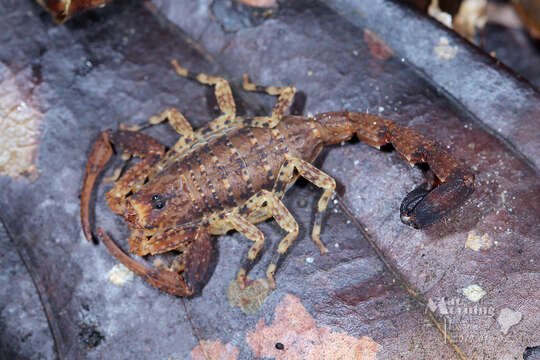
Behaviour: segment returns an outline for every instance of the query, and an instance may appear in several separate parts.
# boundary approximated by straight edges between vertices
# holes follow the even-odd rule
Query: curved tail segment
[[[404,198],[400,210],[402,222],[416,228],[424,228],[445,218],[448,214],[461,205],[474,192],[474,174],[448,153],[437,143],[409,128],[401,126],[390,120],[375,115],[342,111],[317,115],[315,121],[319,123],[323,139],[327,144],[336,143],[347,140],[355,134],[362,141],[369,145],[380,149],[384,145],[391,144],[403,159],[412,165],[423,163],[428,164],[432,175],[426,182],[415,189]]]

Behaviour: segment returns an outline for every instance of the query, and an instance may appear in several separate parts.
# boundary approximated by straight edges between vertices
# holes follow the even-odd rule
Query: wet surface
[[[45,12],[32,2],[8,3],[10,16],[0,16],[4,47],[0,48],[0,63],[16,75],[20,92],[39,106],[44,122],[36,164],[41,176],[34,182],[0,177],[6,195],[0,199],[0,216],[12,240],[2,237],[3,245],[16,247],[37,286],[59,358],[188,358],[202,339],[225,346],[240,359],[252,359],[253,351],[246,338],[261,320],[271,325],[281,302],[288,296],[296,296],[318,326],[358,339],[365,337],[377,344],[377,358],[389,359],[405,353],[408,358],[522,357],[527,348],[537,347],[539,295],[540,184],[535,166],[539,154],[532,138],[538,132],[539,94],[449,35],[450,45],[459,47],[456,59],[472,62],[438,65],[457,76],[468,70],[469,86],[449,86],[450,74],[415,73],[416,60],[439,61],[432,47],[440,42],[425,38],[415,44],[378,28],[370,12],[389,4],[377,1],[370,9],[359,8],[353,20],[315,2],[293,2],[262,21],[246,21],[242,11],[225,32],[217,11],[209,16],[210,1],[188,2],[158,0],[148,3],[121,1],[81,16],[57,28]],[[422,181],[420,170],[411,168],[394,152],[380,152],[358,142],[326,149],[316,164],[338,181],[338,196],[331,203],[321,237],[331,251],[323,257],[309,237],[319,190],[303,182],[290,189],[284,201],[300,224],[301,233],[277,272],[277,287],[264,302],[261,311],[249,316],[229,304],[226,293],[250,245],[248,241],[236,233],[216,239],[215,268],[201,294],[186,300],[161,293],[137,277],[119,287],[108,281],[108,272],[116,263],[103,246],[86,243],[80,229],[78,200],[84,167],[92,142],[102,130],[120,125],[144,123],[152,114],[176,105],[196,128],[218,115],[211,90],[176,76],[168,61],[175,58],[188,69],[222,75],[231,80],[243,113],[252,114],[268,112],[275,99],[238,91],[242,73],[250,73],[254,82],[269,85],[293,84],[306,94],[304,114],[344,109],[381,114],[439,141],[477,173],[477,189],[470,200],[445,222],[420,231],[404,226],[399,219],[399,205],[404,195]],[[125,249],[128,230],[120,217],[113,216],[103,198],[110,185],[100,184],[95,201],[95,218]],[[268,239],[262,257],[249,276],[261,278],[281,233],[275,223],[267,222],[259,226]],[[27,354],[10,336],[18,331],[15,321],[6,321],[9,327],[2,331],[2,346],[12,353]],[[174,134],[166,124],[147,132],[169,145],[174,142]],[[485,239],[490,246],[477,251],[464,245],[471,234]],[[50,358],[52,342],[42,330],[32,344],[44,344],[43,357]],[[476,303],[461,290],[475,284],[487,293]],[[376,20],[391,27],[393,16],[404,9],[391,4],[393,12],[382,12]],[[366,27],[394,52],[392,56],[383,45],[364,40]],[[407,18],[420,28],[431,29],[432,23],[409,14]],[[475,107],[495,81],[502,89]],[[38,318],[28,326],[43,329],[44,321]],[[330,2],[334,9],[345,9],[347,2]],[[110,176],[119,159],[104,174]],[[518,104],[510,100],[525,94]]]

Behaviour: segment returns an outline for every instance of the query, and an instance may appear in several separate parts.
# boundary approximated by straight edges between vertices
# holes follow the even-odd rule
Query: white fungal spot
[[[439,44],[434,47],[434,50],[438,58],[445,60],[450,60],[454,58],[457,54],[458,50],[458,46],[450,46],[448,38],[444,37],[440,37],[439,42]]]
[[[472,284],[465,288],[461,289],[464,296],[466,296],[469,300],[473,302],[477,302],[483,297],[487,294],[486,293],[480,286],[476,284]]]
[[[122,264],[117,264],[111,268],[107,275],[108,280],[112,283],[118,286],[122,286],[128,281],[133,280],[134,276],[133,272],[132,272],[126,267]]]
[[[468,235],[465,245],[467,247],[475,251],[484,250],[485,250],[489,249],[492,245],[492,241],[489,235],[486,232],[483,236],[477,235],[474,231],[470,231]]]

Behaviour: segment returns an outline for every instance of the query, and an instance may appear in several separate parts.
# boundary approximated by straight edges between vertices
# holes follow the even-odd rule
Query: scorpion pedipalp
[[[96,179],[99,174],[112,155],[113,151],[109,138],[110,130],[106,130],[99,135],[92,148],[86,168],[85,176],[80,198],[81,202],[80,210],[82,229],[86,239],[90,242],[92,241],[92,227],[90,221],[90,213],[89,209],[92,192]]]
[[[172,295],[181,296],[188,296],[193,295],[194,291],[205,280],[210,261],[211,253],[210,234],[200,227],[195,237],[193,244],[186,252],[184,259],[184,265],[181,273],[164,269],[157,269],[146,266],[126,255],[102,228],[98,227],[98,236],[111,254],[121,263],[137,275],[142,277],[155,287]]]
[[[80,211],[82,227],[85,237],[88,241],[92,241],[92,226],[90,220],[90,211],[89,211],[91,195],[97,178],[113,154],[113,144],[123,149],[132,155],[140,157],[147,157],[140,164],[134,166],[134,171],[128,171],[129,176],[124,176],[115,186],[108,198],[110,204],[114,204],[119,202],[118,198],[123,199],[125,194],[129,193],[136,184],[143,181],[150,170],[152,165],[164,154],[165,148],[156,140],[144,134],[131,131],[122,130],[114,131],[109,129],[101,133],[94,143],[86,167],[85,176],[81,193],[81,204]]]

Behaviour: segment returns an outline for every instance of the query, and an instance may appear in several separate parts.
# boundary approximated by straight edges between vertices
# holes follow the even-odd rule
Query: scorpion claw
[[[185,265],[185,272],[184,270],[186,284],[190,289],[199,288],[206,280],[211,258],[212,248],[210,240],[210,234],[206,231],[199,229],[193,243],[188,250],[184,261]]]
[[[194,290],[190,286],[188,281],[187,283],[181,274],[167,270],[159,269],[153,269],[142,264],[133,259],[124,253],[102,228],[98,227],[98,234],[100,239],[114,257],[121,263],[137,275],[142,277],[145,279],[152,285],[160,290],[176,296],[189,296],[193,294]]]
[[[426,227],[440,220],[453,210],[462,204],[465,200],[474,190],[472,184],[467,177],[457,177],[448,181],[433,188],[430,184],[425,183],[416,188],[407,195],[402,202],[400,209],[400,216],[403,223],[418,229]]]

